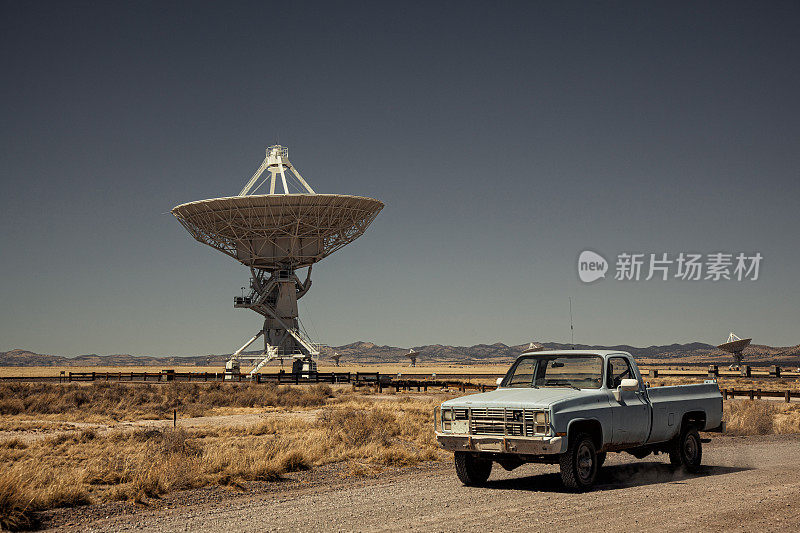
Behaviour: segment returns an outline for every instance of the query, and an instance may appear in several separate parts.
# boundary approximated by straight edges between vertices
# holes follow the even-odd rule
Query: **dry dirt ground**
[[[434,531],[518,531],[542,528],[572,531],[624,530],[629,531],[800,531],[800,435],[756,437],[715,436],[704,448],[704,471],[699,475],[688,475],[670,468],[663,455],[638,461],[626,454],[611,454],[600,475],[599,484],[594,491],[580,495],[563,492],[555,466],[529,464],[509,473],[495,467],[487,487],[467,488],[458,483],[451,463],[430,463],[408,468],[388,469],[373,477],[351,477],[337,464],[291,475],[286,481],[248,485],[247,491],[213,488],[177,493],[144,508],[127,504],[107,504],[53,512],[44,523],[54,529],[68,531],[224,531],[231,533],[250,531],[381,531],[403,529]]]

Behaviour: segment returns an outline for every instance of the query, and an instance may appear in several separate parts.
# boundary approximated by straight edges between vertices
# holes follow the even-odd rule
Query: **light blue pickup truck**
[[[436,437],[441,447],[454,452],[456,474],[465,485],[480,485],[487,481],[495,461],[508,471],[526,463],[560,464],[563,485],[574,490],[586,490],[593,484],[608,452],[627,452],[641,459],[652,453],[667,453],[672,464],[694,472],[700,467],[703,441],[697,431],[722,431],[722,396],[715,381],[702,384],[649,388],[643,381],[633,357],[627,352],[568,350],[527,352],[520,355],[503,378],[498,379],[498,390],[453,399],[442,403],[435,413]]]

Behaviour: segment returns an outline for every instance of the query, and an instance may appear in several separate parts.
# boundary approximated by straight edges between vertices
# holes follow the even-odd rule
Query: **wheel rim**
[[[590,447],[586,443],[582,443],[577,450],[576,470],[579,478],[584,482],[591,480],[594,461]]]
[[[693,463],[696,459],[698,451],[698,444],[694,435],[688,435],[684,442],[684,455],[688,463]]]

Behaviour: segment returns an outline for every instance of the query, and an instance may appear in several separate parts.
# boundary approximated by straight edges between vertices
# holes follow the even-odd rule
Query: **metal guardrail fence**
[[[484,391],[495,390],[495,386],[450,379],[409,379],[372,372],[341,372],[257,373],[251,378],[244,374],[197,372],[177,372],[170,370],[158,372],[64,372],[58,376],[8,376],[0,377],[0,382],[86,383],[99,382],[140,384],[193,383],[245,383],[264,384],[268,383],[283,384],[303,384],[326,383],[334,384],[349,383],[356,387],[373,386],[382,392],[384,388],[393,389],[397,392],[417,390],[426,392],[429,388],[441,388],[456,389],[461,392],[472,390]]]
[[[788,369],[777,365],[772,365],[768,368],[754,369],[748,365],[742,366],[740,370],[732,370],[720,369],[719,365],[711,364],[705,371],[700,368],[688,370],[662,369],[660,368],[640,369],[643,376],[647,376],[652,378],[665,377],[702,377],[706,376],[710,378],[745,378],[760,379],[800,377],[800,371]]]
[[[58,376],[8,376],[0,377],[0,382],[51,382],[59,383],[82,382],[156,383],[173,382],[190,382],[195,383],[208,382],[283,383],[289,384],[296,383],[349,383],[353,380],[353,376],[346,372],[339,373],[335,372],[271,373],[257,373],[251,378],[244,374],[233,374],[222,372],[215,373],[203,372],[185,372],[163,371],[161,372],[75,372],[63,373]]]
[[[726,388],[722,390],[723,395],[723,399],[733,399],[737,397],[745,397],[751,400],[755,399],[770,398],[783,398],[786,403],[791,402],[792,398],[800,399],[800,391],[785,390],[783,391],[757,389],[739,390]]]
[[[160,382],[164,381],[197,382],[229,381],[244,382],[254,381],[258,383],[267,382],[292,383],[297,382],[349,383],[354,381],[360,383],[396,381],[403,383],[408,382],[443,383],[450,384],[458,382],[470,383],[474,381],[494,382],[496,378],[506,375],[499,373],[461,373],[457,372],[435,373],[405,372],[391,375],[374,372],[304,372],[297,375],[288,372],[266,373],[259,372],[250,378],[245,375],[234,375],[223,372],[176,372],[170,368],[159,372],[70,372],[62,371],[60,376],[0,376],[0,381],[58,382],[95,381]],[[748,366],[744,366],[741,371],[720,370],[718,365],[710,365],[707,369],[697,368],[686,370],[655,368],[645,368],[641,370],[642,376],[650,379],[664,377],[710,378],[737,378],[741,377],[755,379],[787,378],[792,379],[800,378],[800,372],[790,370],[774,365],[766,369],[753,370]]]
[[[8,376],[0,377],[0,382],[33,382],[54,383],[109,382],[138,384],[155,383],[245,383],[264,384],[268,383],[283,384],[306,384],[323,383],[338,384],[349,383],[356,387],[375,386],[380,393],[386,388],[396,392],[411,391],[426,392],[430,388],[455,389],[460,392],[475,391],[484,392],[494,390],[497,386],[450,378],[457,376],[468,376],[464,374],[444,375],[427,374],[401,375],[358,372],[354,373],[344,372],[257,373],[251,378],[244,374],[197,372],[176,372],[172,370],[156,372],[63,372],[58,376]],[[720,390],[725,400],[740,397],[751,399],[781,398],[788,402],[800,399],[800,390],[774,390],[725,388]],[[683,372],[676,375],[696,377],[717,377],[710,373],[687,374]],[[490,376],[483,374],[467,375],[474,379],[484,379]]]

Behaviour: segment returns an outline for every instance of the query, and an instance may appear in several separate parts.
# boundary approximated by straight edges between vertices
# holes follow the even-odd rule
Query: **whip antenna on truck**
[[[571,343],[571,349],[575,349],[574,340],[574,327],[573,323],[572,304],[572,299],[573,298],[569,297],[569,309],[570,321]]]

